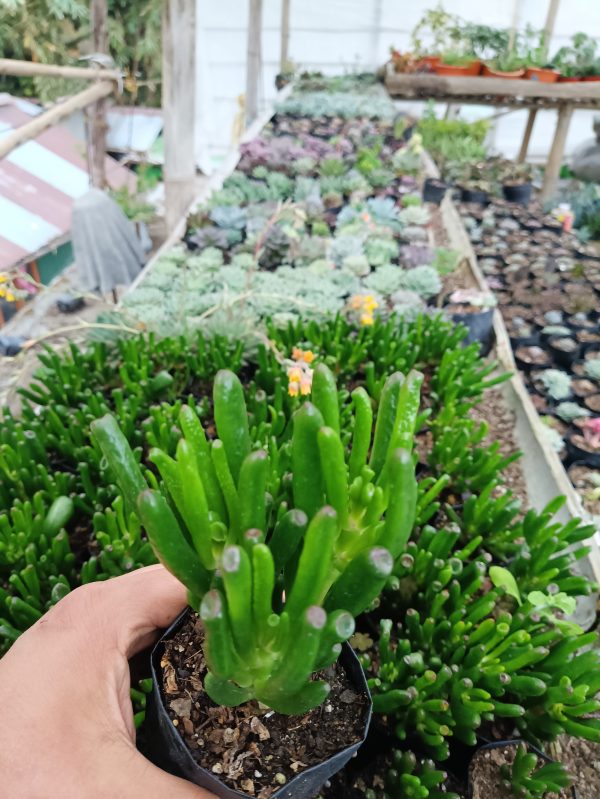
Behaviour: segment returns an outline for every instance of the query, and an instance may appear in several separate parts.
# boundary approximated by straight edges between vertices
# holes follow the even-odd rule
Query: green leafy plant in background
[[[363,388],[352,395],[355,412],[351,449],[347,455],[340,434],[338,394],[332,373],[323,365],[316,366],[312,386],[312,399],[295,412],[290,448],[292,475],[290,503],[268,508],[267,497],[278,494],[277,456],[260,449],[253,450],[242,386],[232,372],[220,371],[214,385],[214,412],[218,438],[209,443],[198,417],[187,405],[182,408],[179,421],[183,432],[174,459],[156,448],[149,453],[163,480],[163,490],[148,489],[134,456],[111,415],[93,423],[93,434],[117,480],[127,507],[136,509],[159,559],[187,586],[193,607],[198,607],[206,629],[205,656],[210,669],[204,687],[217,704],[235,705],[254,698],[282,713],[300,714],[324,701],[330,687],[323,681],[310,681],[310,675],[337,660],[341,643],[353,633],[355,617],[377,598],[413,528],[417,491],[411,449],[417,420],[421,374],[393,374],[384,385],[374,429],[371,400]]]

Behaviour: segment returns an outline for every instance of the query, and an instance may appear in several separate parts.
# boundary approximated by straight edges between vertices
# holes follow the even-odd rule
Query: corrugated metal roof
[[[49,248],[68,237],[74,200],[86,193],[90,186],[84,145],[65,128],[57,126],[17,148],[0,161],[0,270],[9,268],[20,262],[25,262],[45,248]],[[40,111],[34,104],[7,95],[0,95],[0,137],[21,126]],[[135,187],[135,175],[112,158],[106,157],[107,179],[112,188],[128,185],[133,191]]]
[[[107,134],[107,149],[116,152],[133,153],[148,153],[162,132],[163,125],[162,110],[153,108],[115,106],[108,111],[107,120],[109,127]]]

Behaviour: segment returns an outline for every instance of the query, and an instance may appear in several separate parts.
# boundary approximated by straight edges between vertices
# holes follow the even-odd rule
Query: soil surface
[[[600,795],[600,745],[569,736],[562,736],[552,746],[548,754],[555,759],[560,760],[565,766],[568,772],[574,776],[578,799],[597,799]]]
[[[500,387],[484,392],[482,399],[470,412],[471,417],[490,426],[485,441],[488,445],[497,440],[500,445],[500,451],[503,456],[509,456],[520,449],[515,437],[515,418],[513,412],[507,408]],[[527,495],[525,478],[520,458],[507,466],[502,473],[504,486],[512,491],[515,496],[520,499],[523,512],[529,508],[529,500]]]
[[[257,799],[265,799],[303,770],[323,761],[362,738],[368,705],[366,696],[359,692],[341,667],[335,665],[322,673],[332,687],[329,697],[323,705],[302,716],[283,716],[252,702],[233,708],[219,707],[210,700],[202,688],[206,667],[201,647],[203,638],[202,626],[197,615],[192,614],[171,641],[167,642],[161,664],[163,671],[163,688],[168,712],[195,760],[203,767],[217,775],[226,784]]]
[[[505,746],[481,751],[472,759],[470,773],[472,788],[472,799],[515,799],[515,792],[503,782],[500,772],[502,764],[509,764],[513,762],[516,748],[511,746]],[[557,794],[545,794],[543,799],[567,799],[573,794],[567,789]]]

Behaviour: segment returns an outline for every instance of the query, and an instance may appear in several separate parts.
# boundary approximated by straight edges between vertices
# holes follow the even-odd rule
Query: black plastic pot
[[[481,347],[481,355],[487,355],[490,351],[494,342],[493,318],[494,312],[494,308],[489,308],[483,311],[472,313],[453,313],[452,318],[455,323],[463,323],[468,329],[468,334],[462,343],[469,344],[478,341]]]
[[[162,672],[160,664],[164,650],[164,642],[174,636],[182,626],[191,610],[188,608],[179,616],[158,641],[151,653],[151,673],[153,681],[153,692],[148,698],[145,729],[147,734],[149,759],[165,771],[184,778],[223,799],[253,799],[248,795],[231,788],[219,780],[216,775],[198,765],[175,727],[166,709],[162,689]],[[357,657],[347,642],[342,648],[339,663],[353,682],[354,687],[370,699],[362,740],[347,747],[327,760],[303,771],[271,795],[271,799],[312,799],[328,779],[342,769],[358,750],[366,738],[371,719],[372,706],[365,676]]]
[[[513,350],[519,347],[524,346],[539,346],[540,342],[539,332],[530,336],[510,337],[511,347],[512,345]]]
[[[547,363],[540,363],[530,362],[520,357],[515,348],[514,354],[514,358],[517,365],[521,371],[528,373],[533,370],[550,368],[552,365],[550,358]]]
[[[557,346],[558,342],[564,341],[568,339],[573,340],[566,336],[564,337],[560,337],[553,336],[547,340],[546,345],[557,364],[568,370],[570,370],[573,363],[579,359],[581,354],[581,346],[579,345],[575,347],[572,351],[567,351]]]
[[[18,355],[22,348],[22,347],[26,340],[24,336],[16,336],[0,335],[0,355],[11,357]]]
[[[435,178],[427,178],[423,185],[422,197],[424,202],[431,202],[439,205],[443,199],[448,188],[447,184],[440,180]]]
[[[82,309],[85,305],[85,299],[81,296],[76,296],[68,294],[64,294],[58,298],[56,304],[59,311],[63,313],[73,313]]]
[[[489,193],[481,190],[474,190],[463,187],[460,187],[460,201],[466,203],[475,203],[483,205],[487,205],[489,202]]]
[[[580,434],[579,430],[567,432],[566,441],[567,450],[571,464],[572,462],[578,462],[583,465],[593,468],[600,469],[600,453],[591,453],[588,451],[581,448],[571,440],[574,435]]]
[[[531,182],[526,184],[503,184],[502,187],[503,197],[509,202],[517,203],[525,205],[530,202],[533,188]]]
[[[508,739],[510,740],[495,741],[487,743],[481,746],[473,756],[474,759],[479,753],[483,751],[505,747],[516,747],[523,743],[529,751],[533,753],[546,763],[551,763],[556,762],[539,749],[528,742],[521,739]],[[473,787],[471,777],[471,769],[469,766],[468,785],[468,790],[467,795],[468,799],[472,799],[473,791]],[[578,799],[578,795],[574,786],[571,786],[570,793],[572,799]]]

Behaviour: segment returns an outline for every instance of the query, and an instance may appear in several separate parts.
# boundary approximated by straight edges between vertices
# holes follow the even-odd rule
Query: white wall
[[[387,59],[390,44],[402,49],[409,47],[410,33],[426,9],[434,7],[435,0],[291,0],[290,58],[303,68],[321,70],[326,73],[337,73],[358,67],[375,68]],[[236,99],[245,89],[246,30],[248,15],[248,0],[197,0],[198,96],[199,153],[208,166],[208,157],[224,152],[230,143],[233,123],[239,107]],[[561,0],[550,51],[554,52],[577,31],[584,31],[600,38],[600,0]],[[261,102],[264,107],[274,97],[274,78],[279,68],[281,0],[263,0],[263,66],[261,78]],[[444,9],[475,22],[510,27],[514,0],[445,0]],[[494,143],[500,151],[512,156],[518,151],[527,112],[516,112],[498,121]],[[539,112],[530,146],[531,157],[542,161],[549,151],[555,119],[554,112]],[[522,28],[528,23],[539,29],[544,26],[549,0],[517,0],[519,12],[518,25]],[[567,144],[567,154],[583,140],[591,137],[592,111],[577,111],[573,118]],[[487,116],[494,111],[488,107],[465,107],[463,115],[468,118]]]

